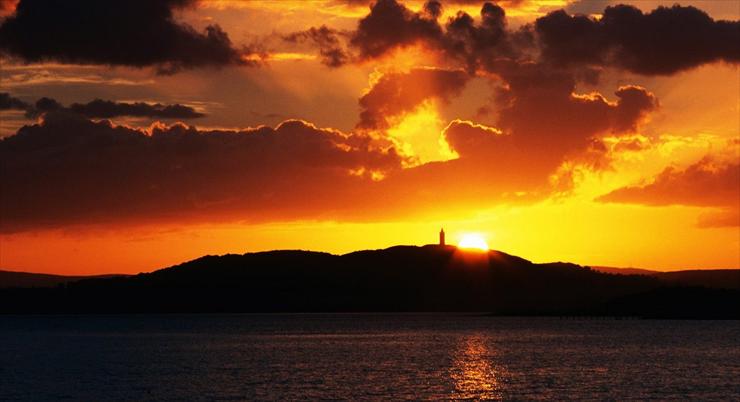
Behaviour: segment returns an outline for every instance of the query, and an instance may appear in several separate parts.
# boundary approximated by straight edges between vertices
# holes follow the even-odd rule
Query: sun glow
[[[472,249],[476,250],[485,251],[489,250],[489,247],[486,241],[482,235],[475,233],[462,234],[458,246],[459,248],[468,249]]]

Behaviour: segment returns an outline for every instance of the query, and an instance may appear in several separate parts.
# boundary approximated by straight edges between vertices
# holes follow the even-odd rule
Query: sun
[[[490,250],[487,243],[482,235],[475,233],[462,234],[458,246],[459,248],[480,250],[485,251]]]

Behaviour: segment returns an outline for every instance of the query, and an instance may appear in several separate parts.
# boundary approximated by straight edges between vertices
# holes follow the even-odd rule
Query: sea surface
[[[390,399],[613,399],[740,400],[740,321],[579,320],[552,318],[505,318],[458,314],[287,314],[283,315],[116,315],[0,316],[0,400],[70,400],[93,401],[118,400],[251,400],[340,399],[365,400]]]

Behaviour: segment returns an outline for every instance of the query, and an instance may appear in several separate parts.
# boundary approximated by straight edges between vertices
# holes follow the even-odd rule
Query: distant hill
[[[0,288],[39,288],[54,287],[71,282],[92,278],[106,278],[120,276],[124,276],[113,274],[108,275],[86,276],[69,276],[46,274],[0,270]]]
[[[667,283],[674,285],[691,286],[700,286],[714,288],[719,288],[740,289],[740,269],[714,269],[688,270],[665,272],[633,268],[621,268],[593,266],[591,268],[597,271],[607,273],[622,275],[643,275],[652,276],[660,279]]]
[[[589,267],[597,271],[606,273],[624,275],[650,275],[655,274],[660,272],[646,269],[634,268],[619,268],[615,267],[595,266],[591,266]]]
[[[207,256],[162,270],[126,277],[82,279],[57,288],[39,289],[0,289],[0,312],[345,312],[368,311],[459,311],[484,312],[501,315],[633,315],[650,317],[697,318],[740,318],[740,290],[728,290],[675,286],[654,275],[615,275],[568,263],[535,264],[527,260],[498,251],[480,253],[460,251],[456,247],[431,245],[422,247],[398,246],[380,250],[359,251],[340,256],[308,251],[274,251],[239,255]],[[682,303],[660,304],[661,295]],[[698,308],[689,311],[684,307],[687,303]]]
[[[654,275],[666,282],[677,285],[688,286],[701,286],[715,288],[719,288],[740,289],[740,270],[724,269],[716,270],[691,270],[668,272],[659,272]]]

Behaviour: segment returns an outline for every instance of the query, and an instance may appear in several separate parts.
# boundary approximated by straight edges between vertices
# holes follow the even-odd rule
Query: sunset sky
[[[337,253],[402,244],[433,244],[442,226],[453,244],[466,233],[481,233],[490,247],[538,262],[567,261],[581,264],[666,270],[740,267],[740,0],[694,1],[628,0],[512,0],[487,3],[475,0],[218,0],[0,1],[0,269],[67,274],[137,273],[168,266],[204,255],[279,249],[307,249]]]

